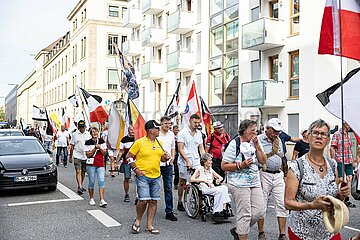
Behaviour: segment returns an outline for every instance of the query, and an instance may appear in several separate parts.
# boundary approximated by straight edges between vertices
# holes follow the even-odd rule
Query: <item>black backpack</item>
[[[235,159],[240,153],[240,144],[241,146],[240,136],[238,135],[236,136],[230,141],[225,144],[224,152],[226,150],[232,140],[235,140],[236,144],[236,155]]]
[[[211,134],[210,143],[209,152],[209,154],[212,148],[212,144],[215,139],[214,133]],[[224,151],[231,140],[229,135],[227,133],[223,133],[225,134],[225,138],[227,142],[225,145],[225,148]],[[220,140],[217,139],[217,142],[218,140],[221,144]]]

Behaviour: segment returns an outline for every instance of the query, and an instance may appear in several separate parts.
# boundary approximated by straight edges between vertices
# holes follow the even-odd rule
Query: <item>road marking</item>
[[[344,228],[355,231],[360,232],[360,230],[358,229],[346,226]]]
[[[14,203],[6,204],[9,206],[22,206],[26,205],[43,204],[50,203],[63,202],[72,201],[83,200],[83,198],[68,188],[64,185],[59,182],[58,181],[57,188],[60,191],[70,198],[64,199],[48,200],[38,201],[28,202]]]
[[[121,224],[112,218],[102,211],[100,210],[88,210],[87,212],[94,217],[100,222],[107,227],[112,227],[121,226]]]

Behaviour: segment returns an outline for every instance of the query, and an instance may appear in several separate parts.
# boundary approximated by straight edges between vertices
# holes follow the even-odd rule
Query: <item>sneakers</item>
[[[86,189],[83,187],[81,188],[82,192],[86,192]]]
[[[356,205],[349,201],[346,201],[344,202],[348,208],[356,208]]]
[[[266,237],[264,232],[259,232],[258,239],[259,240],[266,240]]]
[[[105,208],[107,207],[107,203],[103,198],[100,202],[99,206]]]
[[[230,230],[231,235],[234,237],[234,240],[239,240],[239,237],[236,231],[236,227],[232,228]]]
[[[91,206],[95,206],[96,204],[93,198],[91,198],[89,202],[90,207]]]
[[[177,217],[173,215],[175,214],[172,213],[166,213],[166,215],[165,219],[172,221],[177,221]]]
[[[78,195],[82,195],[83,194],[83,190],[80,188],[78,188],[77,193]]]
[[[288,239],[285,234],[280,234],[278,240],[288,240]]]
[[[130,198],[128,194],[126,194],[124,198],[124,202],[130,202]]]
[[[185,209],[182,202],[178,202],[177,210],[180,211],[184,212],[185,210]]]

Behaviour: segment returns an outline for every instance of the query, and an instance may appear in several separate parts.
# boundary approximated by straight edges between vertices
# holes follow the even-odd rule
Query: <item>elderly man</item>
[[[61,153],[62,151],[64,155],[63,164],[65,168],[67,167],[68,149],[68,147],[70,139],[70,134],[65,130],[65,126],[63,125],[61,125],[61,131],[58,131],[56,135],[57,145],[56,164],[58,167]]]
[[[135,221],[132,226],[132,233],[139,233],[142,217],[147,207],[147,222],[146,231],[152,234],[160,234],[159,230],[154,228],[153,223],[157,207],[157,201],[160,200],[160,162],[166,162],[171,158],[170,154],[163,150],[162,143],[156,138],[159,136],[160,126],[156,121],[150,120],[145,124],[146,136],[136,140],[128,152],[126,156],[131,168],[136,174],[136,183],[139,200],[136,206],[136,211],[137,215]]]
[[[277,118],[273,118],[268,121],[265,132],[258,136],[258,141],[262,144],[265,153],[267,157],[266,165],[263,165],[261,175],[261,184],[262,184],[265,207],[267,207],[268,199],[271,192],[274,197],[276,205],[276,212],[278,220],[279,230],[279,240],[287,239],[285,234],[286,224],[286,220],[288,213],[285,208],[284,201],[284,192],[285,188],[284,175],[283,171],[281,169],[282,163],[282,159],[284,155],[282,144],[279,135],[283,130],[281,121]],[[260,240],[266,239],[264,231],[264,224],[265,214],[258,222],[259,235],[258,238]]]
[[[225,172],[221,169],[221,165],[223,153],[225,148],[225,146],[231,139],[229,135],[225,132],[224,131],[223,124],[219,121],[215,121],[213,124],[214,132],[210,135],[208,137],[206,141],[206,145],[205,149],[206,153],[210,153],[213,156],[212,161],[212,169],[217,173],[224,179],[225,175]]]
[[[180,211],[185,211],[182,200],[183,198],[184,187],[187,180],[190,180],[191,174],[190,176],[191,171],[195,171],[195,170],[200,164],[200,157],[199,152],[201,154],[205,153],[203,142],[202,135],[198,128],[200,125],[200,117],[196,114],[190,115],[189,125],[181,130],[178,137],[178,146],[179,156],[178,160],[180,183],[179,181],[178,194],[178,204],[177,209]]]

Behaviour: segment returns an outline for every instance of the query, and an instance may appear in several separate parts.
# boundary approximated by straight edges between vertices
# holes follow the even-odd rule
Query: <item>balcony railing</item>
[[[123,54],[126,56],[136,56],[141,54],[141,45],[140,41],[136,40],[128,40],[123,43]]]
[[[142,31],[142,46],[147,47],[156,47],[163,44],[165,36],[164,31],[163,29],[154,27],[148,27]]]
[[[141,65],[141,75],[143,80],[150,79],[159,79],[163,78],[164,71],[163,64],[158,62],[147,62]]]
[[[168,19],[168,33],[177,34],[184,34],[193,31],[194,29],[193,25],[194,21],[194,17],[192,12],[186,11],[177,10],[177,11],[171,14]]]
[[[185,72],[190,71],[194,69],[194,54],[189,52],[183,51],[176,51],[167,55],[167,71],[170,72]]]
[[[285,83],[272,80],[257,80],[250,82],[242,83],[241,92],[241,107],[257,107],[261,108],[274,107],[284,107],[285,105],[286,94],[285,91]]]
[[[129,9],[128,8],[124,14],[124,27],[131,28],[135,28],[141,25],[142,17],[141,11],[140,9],[130,8]]]
[[[284,46],[284,41],[285,35],[284,30],[283,21],[278,19],[272,18],[268,18],[264,17],[259,19],[252,22],[246,24],[242,26],[242,49],[262,51],[282,46]]]
[[[142,13],[145,14],[157,14],[163,11],[164,10],[165,0],[142,0]]]

